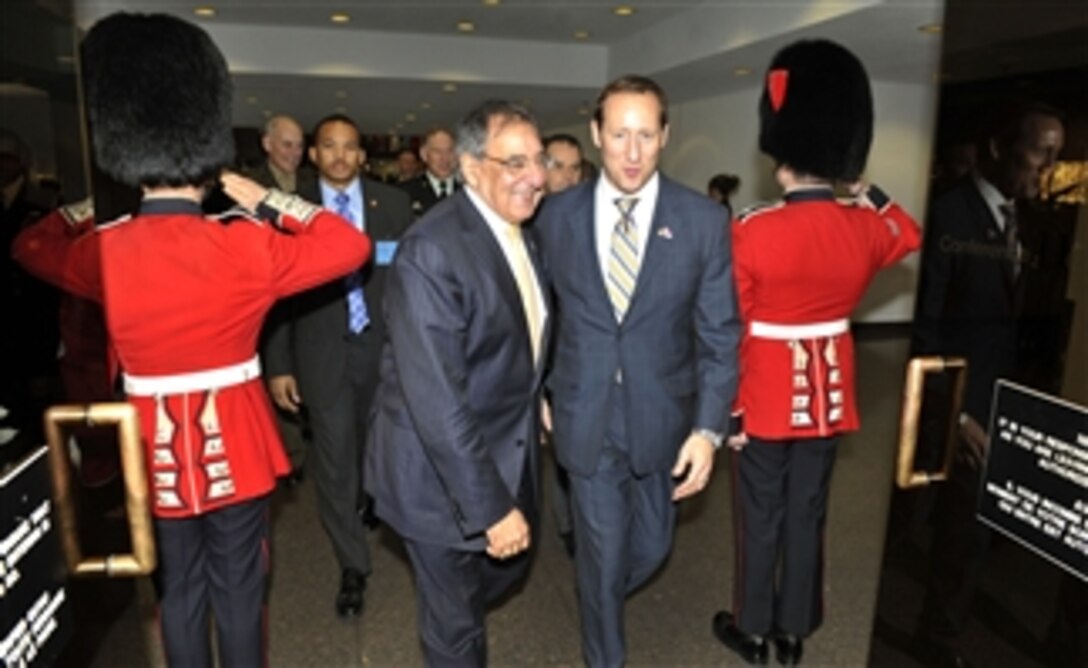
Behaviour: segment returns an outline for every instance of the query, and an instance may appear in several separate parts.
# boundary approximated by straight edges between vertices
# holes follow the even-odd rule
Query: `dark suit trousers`
[[[632,470],[627,450],[622,393],[616,386],[610,413],[606,444],[595,472],[589,477],[570,472],[569,476],[576,545],[575,562],[579,599],[584,660],[591,668],[621,666],[625,663],[624,603],[627,596],[647,581],[664,562],[671,548],[677,511],[671,497],[674,486],[669,470],[638,477]]]
[[[508,593],[525,577],[532,558],[533,548],[509,560],[495,560],[482,551],[469,551],[405,539],[405,546],[412,565],[416,583],[419,632],[427,666],[433,668],[482,667],[487,665],[487,645],[485,619],[486,609]],[[527,461],[518,496],[518,505],[531,526],[531,544],[535,544],[538,536],[535,503],[532,497],[531,467]]]
[[[258,667],[266,664],[265,612],[266,584],[269,568],[269,497],[265,496],[193,518],[155,520],[161,586],[160,621],[166,658],[170,666],[212,666],[208,613],[209,603],[215,618],[220,665],[226,667]]]
[[[379,345],[372,334],[365,332],[348,346],[347,366],[342,387],[336,392],[334,401],[327,405],[307,404],[313,447],[309,457],[317,490],[319,515],[332,543],[341,568],[353,568],[366,576],[371,572],[371,561],[364,528],[358,512],[362,495],[362,466],[368,408],[365,404],[372,393],[377,374],[373,361],[376,356],[369,347]]]
[[[839,436],[823,438],[772,441],[751,437],[743,450],[734,454],[734,498],[736,545],[734,596],[734,612],[739,629],[750,634],[766,635],[777,630],[805,638],[822,623],[823,608],[824,534],[830,485]]]

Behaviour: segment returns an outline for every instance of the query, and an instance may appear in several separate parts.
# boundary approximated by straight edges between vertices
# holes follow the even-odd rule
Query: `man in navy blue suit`
[[[661,566],[672,546],[677,502],[702,490],[712,474],[715,451],[722,441],[737,380],[736,349],[739,333],[731,265],[728,209],[658,173],[658,158],[668,139],[667,99],[660,86],[645,77],[627,76],[610,83],[600,94],[591,127],[593,141],[601,151],[603,169],[600,178],[548,198],[536,220],[543,258],[556,301],[556,340],[547,380],[557,457],[570,476],[575,525],[576,559],[584,658],[591,667],[624,665],[623,601]]]
[[[457,154],[465,187],[435,206],[403,236],[388,278],[385,297],[387,332],[366,460],[366,473],[378,516],[402,537],[416,577],[421,642],[428,666],[483,666],[486,662],[485,609],[521,579],[528,567],[532,525],[535,520],[540,398],[548,309],[536,254],[520,225],[532,216],[543,192],[546,159],[534,118],[522,106],[491,100],[471,111],[458,129]]]

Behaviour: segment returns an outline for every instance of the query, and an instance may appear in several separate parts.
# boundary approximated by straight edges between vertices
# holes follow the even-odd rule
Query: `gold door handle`
[[[138,417],[135,407],[127,402],[61,405],[50,407],[45,414],[45,426],[60,537],[70,573],[76,576],[104,575],[108,577],[127,577],[150,574],[156,566],[156,552],[148,496],[148,487]],[[72,423],[90,426],[117,426],[132,554],[85,557],[80,544],[71,481],[69,457],[62,427]]]
[[[903,395],[896,474],[896,484],[901,490],[925,486],[933,482],[948,480],[957,444],[958,421],[966,380],[967,364],[965,359],[929,356],[912,358],[908,363]],[[926,375],[951,371],[954,375],[952,398],[952,409],[946,434],[944,456],[941,468],[937,471],[916,471],[915,466],[919,426]]]

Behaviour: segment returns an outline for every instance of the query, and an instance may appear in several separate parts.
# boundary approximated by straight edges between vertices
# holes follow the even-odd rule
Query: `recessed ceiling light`
[[[482,4],[489,7],[495,7],[501,5],[501,0],[482,0]]]
[[[416,115],[410,112],[405,115],[405,121],[408,122],[414,122],[416,119]]]
[[[72,64],[76,61],[72,55],[57,55],[56,58],[56,62],[60,64]]]
[[[624,17],[633,15],[636,10],[632,6],[626,5],[618,5],[613,9],[613,13],[618,16]]]
[[[262,111],[263,116],[267,118],[272,116],[273,114],[272,110],[268,109],[266,109]]]
[[[404,128],[404,124],[399,122],[394,126],[399,130]]]
[[[589,111],[588,107],[583,106],[578,109],[577,113],[581,116],[585,116],[589,115]]]
[[[456,25],[457,30],[461,32],[471,32],[475,31],[476,26],[472,21],[464,20],[460,20]]]
[[[342,114],[346,114],[348,110],[347,109],[346,107],[341,105],[342,106],[338,106],[334,109],[337,113]]]
[[[590,35],[589,31],[583,30],[578,30],[573,33],[573,37],[578,40],[585,40],[589,39]]]
[[[939,23],[931,23],[919,26],[918,29],[921,32],[929,34],[941,34],[943,26]]]
[[[445,83],[442,88],[443,92],[448,93],[452,93],[457,91],[457,85],[453,83]]]
[[[752,72],[751,68],[742,66],[734,68],[733,75],[739,77],[750,75]]]
[[[251,95],[246,97],[246,102],[249,104],[255,104],[258,102],[258,98],[255,96]]]
[[[342,24],[350,22],[351,18],[349,14],[341,12],[337,12],[330,15],[330,21],[334,23]]]
[[[216,8],[212,6],[199,6],[193,9],[194,15],[205,18],[210,18],[215,16],[217,12]]]
[[[430,109],[431,107],[431,103],[427,102],[422,102],[419,106],[423,109]]]
[[[346,99],[348,96],[347,92],[343,90],[335,90],[334,93],[334,97],[338,99]]]

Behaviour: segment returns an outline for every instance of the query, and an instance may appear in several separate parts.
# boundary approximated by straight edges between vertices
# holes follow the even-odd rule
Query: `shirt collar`
[[[834,191],[828,186],[806,186],[792,189],[788,191],[784,194],[784,200],[788,203],[798,203],[818,201],[835,201]]]
[[[998,189],[998,188],[979,173],[975,171],[973,178],[975,185],[990,211],[999,228],[1004,229],[1005,219],[1006,215],[1005,210],[1014,206],[1013,201],[1006,198]]]
[[[466,185],[463,189],[473,204],[479,212],[493,233],[504,243],[510,227],[517,224],[506,221],[488,205],[478,193],[470,186]]]
[[[181,198],[152,198],[143,198],[138,209],[140,215],[203,215],[201,205],[193,200]]]
[[[276,183],[283,189],[288,192],[294,192],[296,183],[296,172],[289,173],[280,169],[270,160],[266,163]]]
[[[345,193],[349,196],[353,206],[361,206],[363,199],[363,193],[361,179],[357,177],[342,190],[336,188],[328,183],[323,179],[319,179],[323,205],[327,208],[331,208],[335,206],[335,196],[341,192]]]
[[[615,200],[627,197],[635,197],[639,201],[635,211],[645,212],[649,206],[651,211],[656,201],[660,185],[659,171],[655,171],[642,188],[634,193],[625,193],[619,190],[607,177],[603,172],[598,180],[596,193],[598,200],[606,200],[614,205]]]
[[[443,179],[437,177],[428,170],[427,173],[427,181],[431,183],[431,188],[437,196],[439,187],[443,184],[446,184],[446,195],[453,195],[453,177],[449,176]]]

